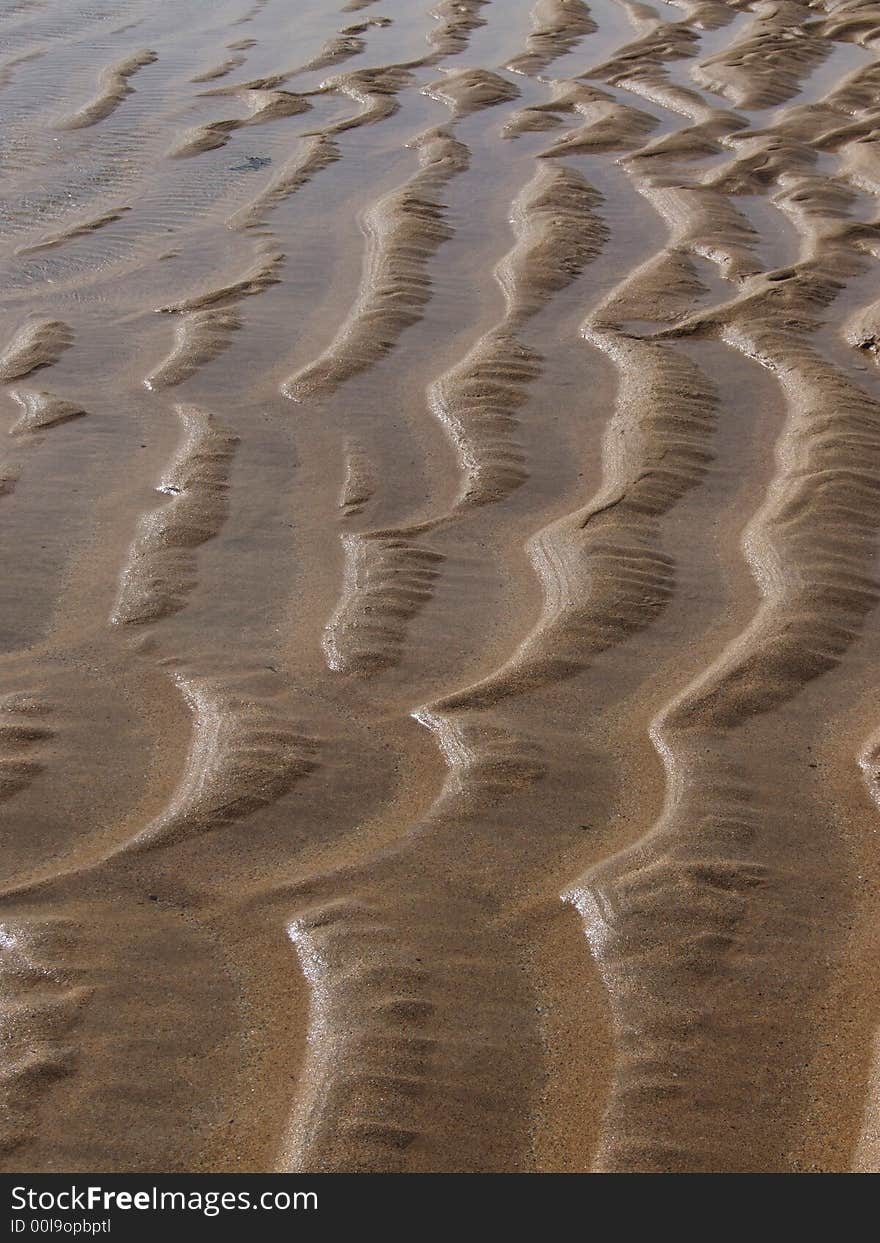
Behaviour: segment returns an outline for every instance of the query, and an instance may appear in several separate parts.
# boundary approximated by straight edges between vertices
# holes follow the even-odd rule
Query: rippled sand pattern
[[[880,699],[880,209],[880,5],[872,0],[589,0],[173,0],[38,0],[0,5],[0,437],[0,583],[0,1029],[0,1158],[6,1171],[880,1171]]]

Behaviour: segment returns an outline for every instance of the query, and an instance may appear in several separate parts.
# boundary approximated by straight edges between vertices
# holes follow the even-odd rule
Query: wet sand
[[[2,831],[0,1154],[6,1171],[880,1171],[880,1017],[878,1011],[880,766],[880,301],[880,4],[613,0],[302,0],[94,0],[23,0],[0,9],[0,439],[0,808]]]

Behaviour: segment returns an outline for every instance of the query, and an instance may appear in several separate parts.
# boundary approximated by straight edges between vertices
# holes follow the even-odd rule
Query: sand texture
[[[93,0],[45,0],[0,11],[0,494],[3,602],[0,611],[0,1167],[8,1171],[880,1171],[880,3],[847,0],[323,0]]]

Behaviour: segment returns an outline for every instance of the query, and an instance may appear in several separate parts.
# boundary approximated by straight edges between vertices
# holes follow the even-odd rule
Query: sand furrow
[[[6,885],[0,897],[0,1162],[7,1171],[768,1171],[878,1169],[880,1122],[875,991],[878,734],[870,697],[880,618],[880,315],[872,262],[880,257],[880,17],[867,0],[495,1],[214,6],[133,0],[80,10],[54,3],[4,10],[4,193],[0,215],[8,461],[0,465],[4,544],[0,791]],[[154,393],[181,385],[187,403],[164,408]]]

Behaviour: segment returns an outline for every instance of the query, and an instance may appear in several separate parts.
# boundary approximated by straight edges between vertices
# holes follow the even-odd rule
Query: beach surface
[[[880,3],[866,0],[296,0],[3,0],[0,4],[0,1090],[0,1167],[8,1171],[880,1171],[880,282]]]

